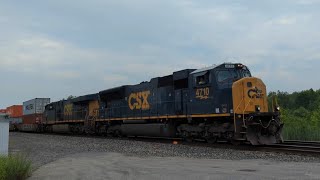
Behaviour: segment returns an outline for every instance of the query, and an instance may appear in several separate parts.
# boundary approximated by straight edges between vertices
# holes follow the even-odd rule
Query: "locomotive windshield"
[[[239,74],[239,77],[242,78],[247,77],[251,77],[251,75],[250,71],[246,68],[245,69],[237,70]]]
[[[222,70],[218,71],[217,75],[217,79],[219,83],[228,82],[232,82],[245,77],[251,77],[251,74],[249,70],[245,68],[243,69],[230,69]]]

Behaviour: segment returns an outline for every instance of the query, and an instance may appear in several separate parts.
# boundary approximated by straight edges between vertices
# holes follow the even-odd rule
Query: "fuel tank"
[[[167,124],[163,124],[157,123],[155,124],[125,124],[121,125],[121,130],[122,134],[129,136],[140,136],[159,137],[175,137],[177,132],[175,127],[173,126],[175,125]]]

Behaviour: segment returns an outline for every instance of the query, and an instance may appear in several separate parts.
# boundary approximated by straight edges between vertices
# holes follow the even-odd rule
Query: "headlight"
[[[260,106],[256,106],[256,111],[260,112],[261,111],[261,107]]]

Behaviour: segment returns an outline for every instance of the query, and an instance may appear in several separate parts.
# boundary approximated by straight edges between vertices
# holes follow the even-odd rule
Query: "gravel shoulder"
[[[59,135],[20,133],[10,133],[10,152],[18,152],[26,154],[33,163],[34,170],[39,169],[35,173],[41,170],[45,172],[45,166],[54,171],[56,162],[58,167],[62,166],[68,169],[68,163],[71,163],[75,173],[86,166],[90,175],[90,170],[99,169],[100,174],[105,171],[106,167],[111,164],[103,164],[109,160],[117,164],[109,166],[114,168],[121,165],[118,169],[126,169],[143,167],[147,168],[149,173],[148,166],[158,169],[164,169],[166,162],[169,163],[167,170],[170,166],[176,169],[179,167],[185,167],[185,170],[179,169],[183,172],[190,168],[192,169],[206,164],[210,167],[214,164],[213,169],[225,169],[231,168],[232,172],[239,172],[239,168],[232,168],[234,163],[248,161],[252,166],[244,169],[257,171],[254,166],[259,166],[264,163],[278,165],[283,168],[285,164],[296,164],[298,168],[301,162],[305,169],[298,172],[310,172],[307,165],[312,165],[317,170],[314,172],[320,172],[319,163],[320,157],[296,155],[291,154],[268,152],[250,151],[230,149],[225,149],[209,147],[203,147],[179,144],[177,145],[153,142],[136,141],[130,140],[106,138],[83,137]],[[221,168],[214,168],[217,164],[212,162],[226,162],[226,166],[221,166]],[[138,158],[134,161],[126,163],[123,159],[131,159]],[[96,157],[91,162],[89,157]],[[179,166],[171,166],[175,163],[180,164]],[[204,169],[209,173],[212,169]],[[119,178],[127,177],[120,174]],[[242,167],[242,165],[238,163],[237,167]],[[136,177],[140,177],[140,173],[137,173]],[[92,168],[89,162],[93,163]],[[176,177],[179,179],[179,172]],[[301,173],[299,177],[304,177]],[[126,165],[122,168],[121,164]],[[105,159],[101,162],[99,159]],[[155,171],[155,175],[159,171]],[[149,160],[151,164],[148,165]]]

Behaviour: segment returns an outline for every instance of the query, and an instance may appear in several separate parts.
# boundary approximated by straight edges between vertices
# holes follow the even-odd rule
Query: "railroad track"
[[[220,148],[224,149],[223,148],[239,150],[252,151],[264,151],[288,153],[297,154],[305,154],[320,155],[320,142],[302,141],[285,141],[284,143],[280,144],[276,144],[264,146],[252,146],[247,144],[243,144],[238,146],[232,145],[232,144],[225,141],[221,141],[217,143],[213,144],[206,143],[203,141],[199,140],[192,142],[185,142],[178,138],[176,139],[165,138],[135,137],[136,138],[131,137],[130,140],[138,141],[164,143],[172,143],[172,142],[177,140],[178,144],[182,144],[190,146],[199,146],[203,147]]]
[[[277,144],[265,146],[264,146],[259,149],[266,150],[277,151],[284,152],[303,153],[309,153],[319,154],[320,156],[320,142],[310,141],[285,141],[285,142],[281,144]]]
[[[289,145],[294,145],[309,146],[320,147],[320,141],[302,141],[292,140],[288,140],[290,141],[285,141],[284,144]]]

